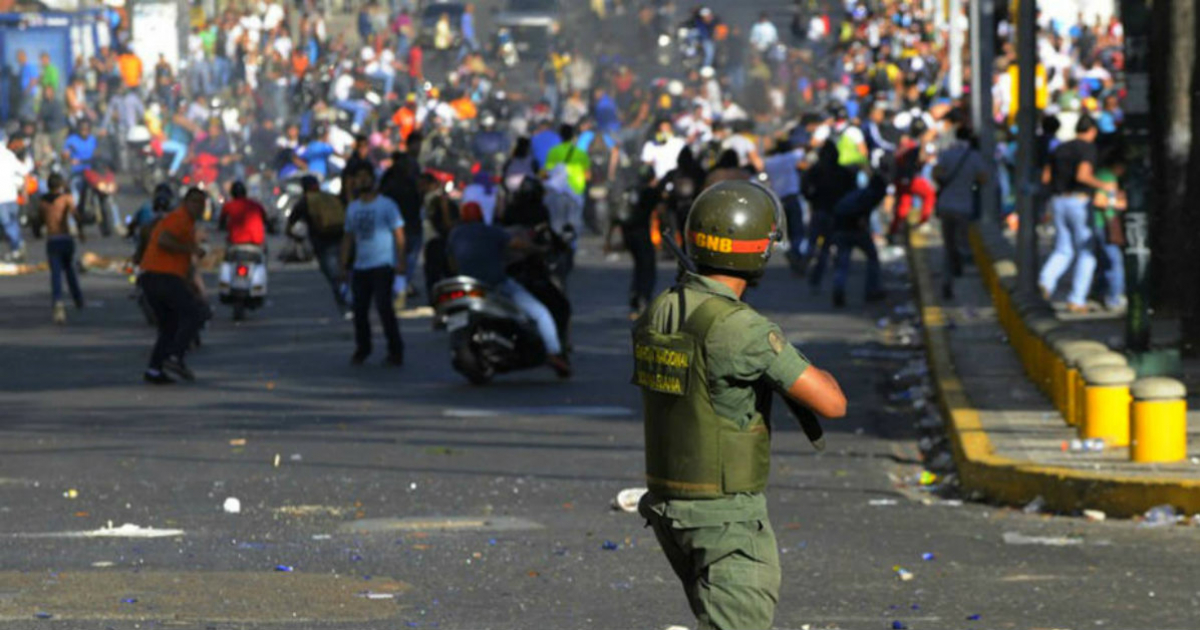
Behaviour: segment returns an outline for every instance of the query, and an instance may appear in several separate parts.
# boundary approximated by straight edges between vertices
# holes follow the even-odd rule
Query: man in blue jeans
[[[24,138],[16,136],[6,145],[0,143],[0,228],[3,232],[3,238],[8,241],[10,249],[9,260],[20,261],[24,259],[24,245],[19,221],[20,209],[18,201],[20,191],[25,187],[25,178],[30,171],[31,161],[19,159],[16,155],[25,149]]]
[[[75,305],[79,309],[83,309],[84,303],[74,264],[75,250],[75,242],[69,231],[69,217],[79,221],[78,211],[70,195],[66,193],[62,176],[56,173],[50,176],[47,183],[49,192],[39,200],[39,209],[45,228],[47,257],[51,270],[51,283],[53,306],[53,322],[60,325],[66,323],[66,312],[63,299],[62,276],[66,276],[69,289]]]
[[[571,367],[564,355],[554,318],[548,309],[520,284],[505,274],[505,255],[507,250],[524,251],[536,250],[536,246],[527,240],[513,236],[502,228],[485,224],[479,204],[465,204],[462,210],[459,224],[450,234],[447,244],[447,251],[452,265],[458,272],[480,281],[506,296],[535,321],[547,351],[546,362],[562,377],[571,376]]]
[[[1050,300],[1060,280],[1074,261],[1074,270],[1067,302],[1071,313],[1084,313],[1088,312],[1087,299],[1096,266],[1095,247],[1095,236],[1089,221],[1089,209],[1093,194],[1098,190],[1117,192],[1116,182],[1103,182],[1096,177],[1097,151],[1095,144],[1098,128],[1092,118],[1083,115],[1076,126],[1076,139],[1058,146],[1042,174],[1043,183],[1050,185],[1053,193],[1051,201],[1056,231],[1054,249],[1042,268],[1039,279],[1039,285],[1045,298]]]
[[[406,270],[404,221],[396,204],[375,189],[375,173],[369,164],[361,164],[346,176],[345,181],[352,187],[350,193],[353,200],[346,209],[345,228],[341,253],[342,269],[349,269],[353,259],[353,271],[351,282],[356,349],[351,359],[352,365],[362,365],[371,352],[370,308],[375,304],[388,344],[387,364],[399,367],[404,363],[404,348],[393,304],[393,288],[396,276],[403,276]]]
[[[832,241],[837,251],[834,270],[833,306],[840,309],[846,305],[845,290],[849,274],[852,250],[856,248],[863,251],[867,259],[865,298],[867,302],[881,301],[885,296],[881,284],[881,271],[877,250],[870,231],[870,217],[875,208],[882,202],[887,193],[889,182],[884,172],[878,171],[872,175],[866,188],[855,190],[846,195],[834,206],[833,215],[834,229]]]
[[[344,235],[345,212],[340,199],[336,196],[320,190],[319,180],[311,175],[306,175],[301,180],[303,194],[297,202],[288,218],[288,232],[292,233],[294,226],[302,221],[307,227],[308,235],[318,266],[331,288],[336,304],[346,320],[353,318],[348,299],[349,289],[341,278],[340,249]]]

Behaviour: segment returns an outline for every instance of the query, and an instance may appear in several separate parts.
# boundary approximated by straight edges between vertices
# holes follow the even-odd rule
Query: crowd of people
[[[781,203],[789,268],[818,292],[832,263],[833,305],[845,307],[852,251],[861,249],[867,260],[864,300],[883,299],[878,246],[938,216],[946,246],[943,294],[953,298],[953,279],[963,273],[966,224],[978,215],[980,185],[996,177],[1005,213],[1013,207],[1013,48],[1000,24],[993,115],[1003,133],[995,156],[980,155],[966,101],[950,99],[946,28],[917,3],[894,0],[796,3],[794,10],[740,24],[702,6],[683,12],[667,1],[596,1],[551,26],[545,48],[509,65],[510,32],[480,33],[472,4],[422,25],[424,7],[370,0],[355,10],[354,30],[335,28],[332,8],[264,0],[240,9],[193,13],[184,65],[138,58],[119,15],[113,46],[76,62],[71,75],[18,51],[16,121],[0,154],[0,214],[14,259],[24,255],[17,196],[37,200],[52,247],[55,317],[62,313],[61,271],[78,306],[83,302],[73,275],[71,234],[105,218],[89,210],[90,171],[103,161],[122,174],[175,183],[132,227],[169,225],[174,238],[135,229],[130,234],[149,242],[152,276],[161,246],[178,257],[197,254],[203,229],[187,227],[237,200],[231,184],[262,203],[261,222],[280,227],[316,259],[339,309],[356,322],[356,364],[370,354],[369,309],[375,303],[385,326],[389,363],[403,363],[403,342],[391,308],[393,293],[431,300],[435,282],[456,270],[488,278],[536,321],[555,370],[569,374],[570,316],[567,283],[580,233],[605,233],[606,248],[628,250],[635,263],[628,304],[635,317],[652,299],[663,240],[694,238],[683,231],[690,204],[704,189],[724,180],[754,180],[770,188]],[[1124,205],[1116,183],[1120,173],[1120,23],[1063,25],[1045,20],[1041,33],[1045,116],[1039,150],[1057,237],[1041,283],[1049,295],[1072,262],[1071,309],[1085,308],[1097,253],[1101,253],[1106,306],[1120,307],[1119,245],[1104,228]],[[179,365],[205,309],[152,279],[144,283],[174,327],[163,333],[147,378],[158,382]],[[513,250],[540,262],[494,273]],[[276,203],[284,183],[297,178],[302,191],[285,207]],[[186,288],[197,275],[176,260],[168,265]]]

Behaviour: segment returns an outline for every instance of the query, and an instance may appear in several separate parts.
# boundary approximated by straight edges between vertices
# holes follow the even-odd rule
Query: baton
[[[800,425],[803,431],[816,450],[820,452],[825,450],[824,432],[817,415],[811,410],[784,394],[780,394],[788,409]],[[683,269],[691,273],[698,273],[698,269],[692,260],[688,258],[675,241],[673,230],[669,228],[662,231],[662,242],[676,259]]]

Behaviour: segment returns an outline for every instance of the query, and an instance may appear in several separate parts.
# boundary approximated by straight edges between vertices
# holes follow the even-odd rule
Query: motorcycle
[[[232,305],[234,322],[245,319],[246,311],[259,308],[264,304],[268,283],[265,251],[261,247],[253,245],[235,245],[228,248],[219,270],[218,279],[219,298],[221,303]]]
[[[535,323],[509,299],[472,278],[458,275],[441,281],[434,286],[435,325],[446,330],[449,334],[453,368],[477,386],[486,384],[497,374],[538,367],[545,363],[546,350]]]
[[[107,165],[97,161],[93,166],[84,170],[83,175],[85,190],[81,211],[85,223],[94,223],[98,224],[101,235],[106,237],[111,235],[115,230],[123,230],[124,225],[114,198],[118,189],[114,170]]]

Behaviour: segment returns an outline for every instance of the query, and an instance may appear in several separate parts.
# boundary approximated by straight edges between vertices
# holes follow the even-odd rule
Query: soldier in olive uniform
[[[635,382],[643,393],[648,488],[638,510],[648,521],[682,584],[701,629],[753,630],[772,626],[781,578],[776,540],[768,519],[765,491],[769,469],[770,441],[769,413],[772,391],[790,397],[820,415],[834,419],[845,415],[846,400],[834,377],[812,365],[784,338],[781,329],[740,300],[744,292],[762,275],[779,232],[781,207],[772,193],[752,182],[730,181],[709,188],[694,203],[686,223],[687,254],[699,273],[685,273],[678,285],[658,296],[634,326]]]

